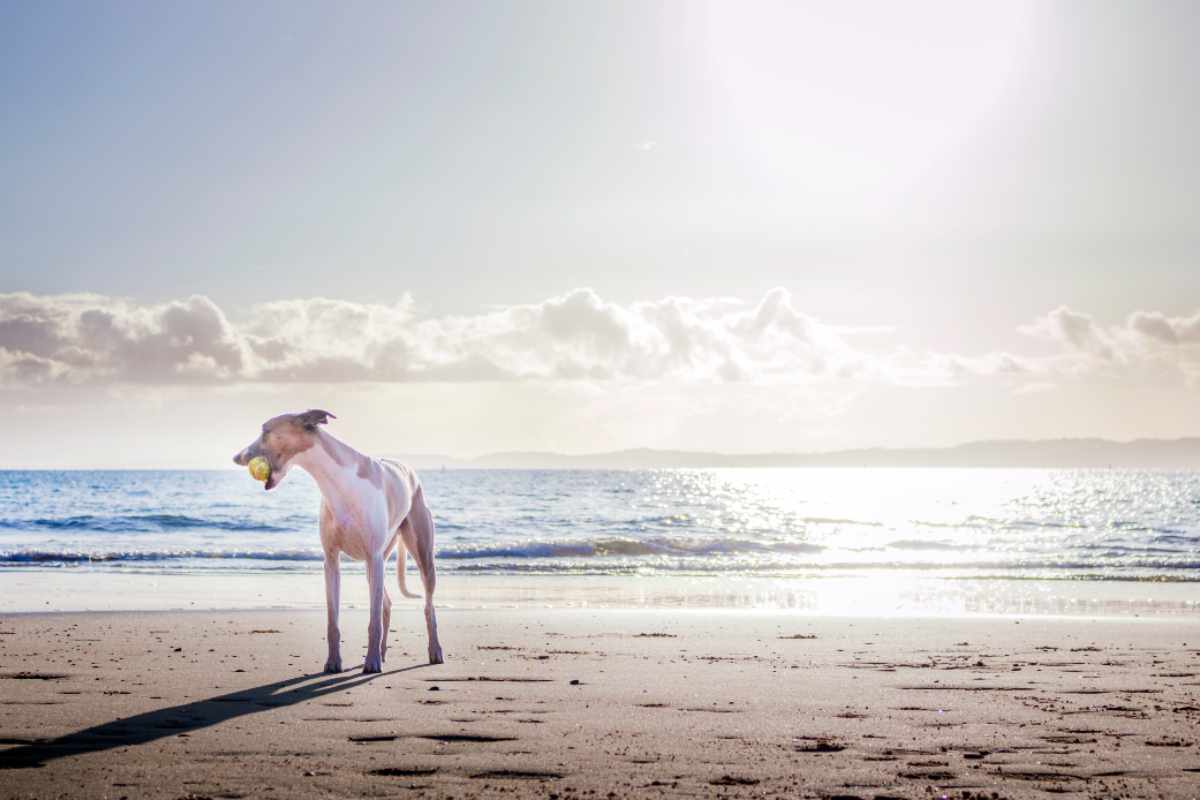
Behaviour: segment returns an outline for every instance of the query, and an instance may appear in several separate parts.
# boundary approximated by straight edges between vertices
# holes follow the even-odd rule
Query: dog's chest
[[[372,546],[370,530],[360,516],[352,513],[340,514],[326,507],[325,511],[326,519],[321,529],[322,546],[327,550],[341,551],[353,559],[364,560]]]
[[[364,560],[370,553],[380,551],[389,532],[386,505],[378,495],[347,501],[347,497],[323,503],[322,512],[321,536],[323,547],[327,550],[338,550],[357,560]]]

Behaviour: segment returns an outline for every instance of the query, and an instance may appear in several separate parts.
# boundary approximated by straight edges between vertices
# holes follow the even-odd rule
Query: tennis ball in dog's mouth
[[[268,460],[262,456],[258,456],[251,459],[248,463],[248,468],[251,475],[256,481],[264,482],[268,479],[271,469]]]

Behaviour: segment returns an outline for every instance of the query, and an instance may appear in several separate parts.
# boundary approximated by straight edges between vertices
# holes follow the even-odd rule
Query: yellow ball
[[[248,463],[248,468],[251,475],[256,481],[265,482],[268,478],[271,472],[269,461],[264,457],[258,456],[251,459]]]

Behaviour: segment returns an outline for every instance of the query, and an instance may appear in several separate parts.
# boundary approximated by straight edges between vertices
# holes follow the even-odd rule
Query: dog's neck
[[[354,496],[362,480],[360,464],[369,462],[369,458],[327,432],[318,429],[314,446],[296,455],[295,464],[309,473],[317,484],[325,501],[332,507],[338,507],[344,499]]]

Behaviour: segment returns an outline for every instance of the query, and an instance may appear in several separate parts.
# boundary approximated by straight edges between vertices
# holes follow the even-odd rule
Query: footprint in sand
[[[415,737],[424,739],[449,743],[467,742],[476,743],[486,743],[497,742],[516,741],[518,737],[506,736],[498,736],[483,734],[448,733],[446,734],[433,734],[419,735]]]
[[[503,770],[491,770],[473,774],[469,777],[476,779],[500,779],[523,780],[557,780],[566,777],[562,773],[546,771],[529,771],[501,769]]]
[[[435,774],[439,771],[437,767],[425,768],[415,767],[411,768],[395,767],[389,767],[370,770],[366,773],[372,775],[390,777],[423,777]]]

